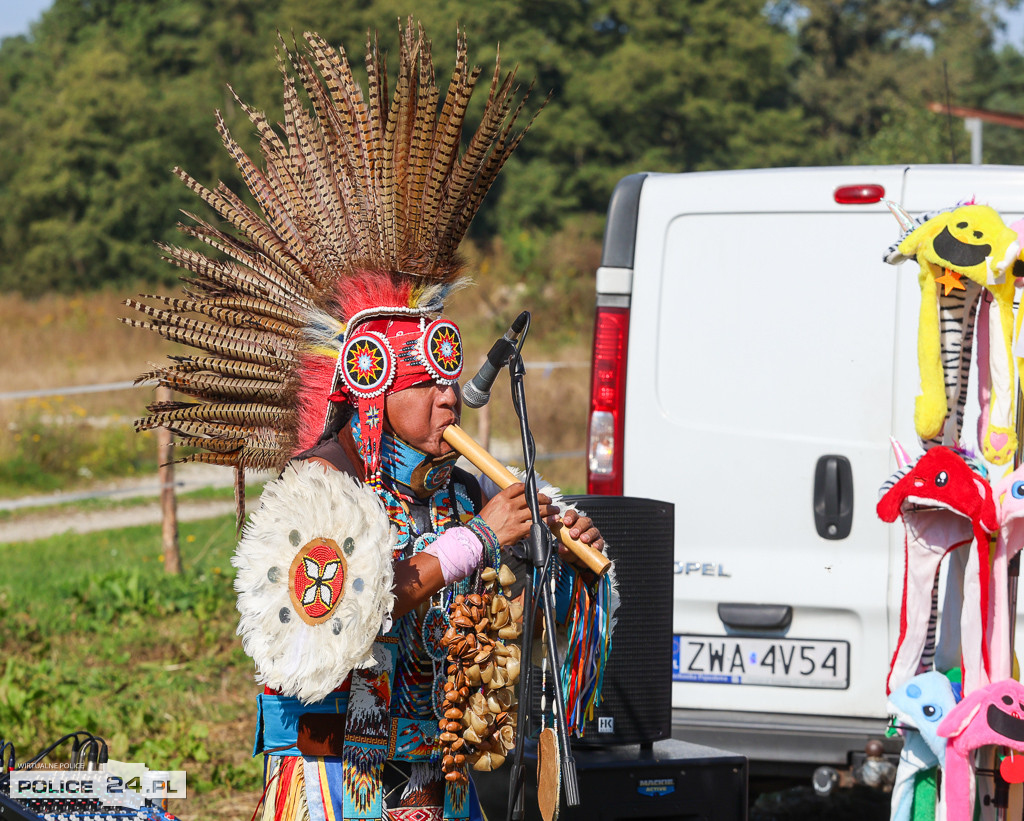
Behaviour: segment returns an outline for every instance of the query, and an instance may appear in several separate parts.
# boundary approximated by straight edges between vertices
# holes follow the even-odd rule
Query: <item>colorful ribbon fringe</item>
[[[557,589],[570,584],[568,621],[569,649],[561,668],[561,679],[568,729],[582,737],[585,723],[593,719],[594,708],[601,703],[604,674],[611,649],[612,637],[611,603],[612,593],[611,581],[608,574],[601,576],[592,591],[577,573],[559,567]]]

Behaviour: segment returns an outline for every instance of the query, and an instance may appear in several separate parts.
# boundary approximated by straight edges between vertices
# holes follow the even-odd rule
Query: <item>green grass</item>
[[[106,426],[97,426],[87,419],[85,408],[67,404],[58,397],[52,401],[29,400],[20,407],[8,423],[9,435],[0,441],[0,497],[68,490],[102,479],[127,477],[157,472],[157,452],[155,436],[150,432],[136,433],[116,414],[109,415]]]
[[[0,510],[0,522],[17,520],[19,518],[38,515],[42,512],[51,512],[55,515],[66,515],[78,512],[89,512],[128,509],[152,504],[157,497],[151,494],[118,499],[101,497],[52,505],[26,507],[15,510]],[[218,501],[234,501],[234,490],[230,487],[204,487],[192,491],[176,493],[177,503]],[[247,485],[247,510],[258,504],[258,500],[263,488],[263,484]],[[157,482],[157,477],[153,476],[153,481]]]
[[[0,546],[0,624],[4,625],[4,660],[0,665],[0,736],[15,743],[22,762],[67,732],[84,729],[106,738],[112,759],[143,762],[155,769],[186,769],[190,799],[172,808],[175,814],[218,798],[256,790],[261,777],[261,763],[250,759],[256,689],[250,664],[234,634],[237,618],[230,560],[236,539],[232,516],[180,525],[183,575],[171,578],[162,570],[159,526],[138,527]]]

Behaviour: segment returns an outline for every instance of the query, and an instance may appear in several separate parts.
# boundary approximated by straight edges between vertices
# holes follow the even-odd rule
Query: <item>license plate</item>
[[[837,640],[809,640],[785,638],[763,638],[731,636],[676,635],[673,639],[673,681],[836,689],[846,689],[849,685],[849,642]]]

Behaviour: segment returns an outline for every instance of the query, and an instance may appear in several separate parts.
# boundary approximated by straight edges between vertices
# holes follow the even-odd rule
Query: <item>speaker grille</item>
[[[583,738],[573,738],[573,746],[650,743],[671,735],[672,639],[674,532],[674,506],[668,502],[628,497],[587,495],[566,497],[591,517],[608,543],[608,552],[614,560],[621,602],[618,612],[611,653],[603,683],[603,700],[585,726]],[[534,701],[539,712],[539,691]]]

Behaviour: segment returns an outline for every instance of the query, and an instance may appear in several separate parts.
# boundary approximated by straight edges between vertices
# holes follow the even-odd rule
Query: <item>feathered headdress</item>
[[[462,348],[457,326],[439,316],[450,293],[463,282],[458,247],[489,188],[528,128],[514,129],[530,89],[519,100],[514,71],[503,74],[497,59],[480,124],[463,148],[463,124],[481,69],[468,67],[466,38],[459,33],[455,66],[443,100],[436,85],[429,41],[410,19],[401,33],[399,74],[393,92],[389,92],[385,61],[374,38],[367,45],[368,94],[355,81],[346,54],[307,32],[304,52],[280,43],[278,61],[284,85],[284,122],[275,130],[263,114],[237,100],[259,132],[263,168],[244,153],[217,114],[217,128],[257,206],[253,210],[222,183],[211,191],[177,168],[180,178],[231,227],[224,230],[188,213],[193,223],[180,229],[218,252],[211,256],[187,248],[162,246],[170,262],[190,272],[182,297],[143,296],[159,308],[130,299],[125,303],[149,318],[123,320],[199,350],[141,375],[138,381],[166,386],[195,400],[153,403],[137,428],[169,427],[181,443],[200,450],[180,460],[234,466],[241,518],[245,469],[280,469],[291,456],[315,444],[340,400],[356,408],[362,430],[360,445],[368,476],[377,471],[383,395],[431,379],[450,384],[462,373]],[[311,105],[300,103],[299,86]]]

